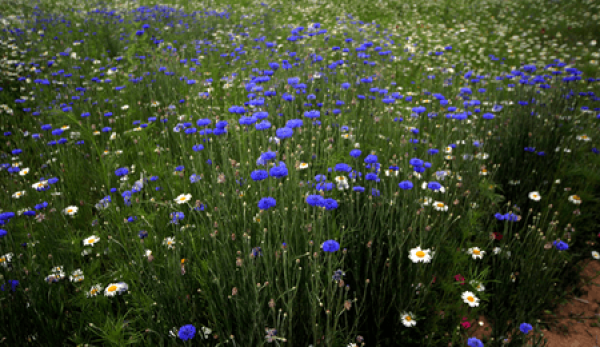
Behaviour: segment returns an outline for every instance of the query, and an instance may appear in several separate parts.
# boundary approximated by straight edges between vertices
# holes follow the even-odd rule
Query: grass
[[[542,315],[567,296],[566,285],[578,282],[577,261],[596,256],[600,179],[598,175],[598,48],[597,5],[589,1],[383,1],[378,2],[302,1],[171,2],[168,7],[152,2],[10,2],[0,12],[2,61],[0,127],[3,133],[0,205],[0,264],[1,343],[8,345],[122,346],[127,345],[261,346],[268,343],[290,346],[440,346],[444,345],[543,346],[545,341],[521,332],[526,322],[538,333]],[[483,313],[493,325],[488,339],[476,340],[463,320],[473,321]],[[186,339],[187,324],[196,327],[192,339]],[[283,136],[281,129],[293,129],[291,138]],[[258,181],[258,169],[269,173]],[[510,331],[513,340],[501,343]]]

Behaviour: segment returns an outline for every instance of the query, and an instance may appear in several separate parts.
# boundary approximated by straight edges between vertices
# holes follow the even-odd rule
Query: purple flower
[[[322,250],[326,252],[335,252],[339,250],[340,246],[340,244],[334,240],[326,240],[321,246]]]

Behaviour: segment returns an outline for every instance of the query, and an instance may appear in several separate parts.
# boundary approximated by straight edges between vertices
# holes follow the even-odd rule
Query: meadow
[[[7,0],[0,9],[0,266],[0,346],[287,346],[291,347],[438,346],[500,347],[544,346],[545,315],[567,296],[567,285],[578,282],[578,260],[599,258],[600,217],[599,119],[600,4],[589,0],[357,1],[261,1],[239,0],[194,2]],[[473,338],[474,319],[483,314],[493,325],[485,338]]]

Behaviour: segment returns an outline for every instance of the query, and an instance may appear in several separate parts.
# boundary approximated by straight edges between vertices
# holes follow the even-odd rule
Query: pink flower
[[[465,284],[464,279],[464,277],[460,274],[458,274],[453,277],[457,280],[455,281],[462,281],[461,284],[462,285],[464,285]]]

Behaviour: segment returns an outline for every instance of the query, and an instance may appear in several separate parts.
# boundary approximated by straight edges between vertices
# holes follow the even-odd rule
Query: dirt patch
[[[600,347],[600,327],[593,324],[599,324],[600,310],[600,277],[593,279],[600,270],[600,262],[593,259],[587,259],[580,262],[583,267],[581,274],[582,278],[580,285],[584,294],[578,298],[571,296],[567,298],[567,304],[559,305],[553,313],[555,315],[545,315],[544,320],[551,330],[542,329],[543,337],[548,339],[546,347]],[[472,327],[467,330],[467,337],[476,337],[481,340],[485,336],[490,337],[492,328],[484,316],[480,316],[478,320],[470,322]],[[532,330],[529,335],[539,336]],[[571,290],[572,285],[566,289]],[[486,326],[490,329],[485,331]],[[483,321],[483,325],[478,324]],[[511,337],[509,333],[509,342]]]

